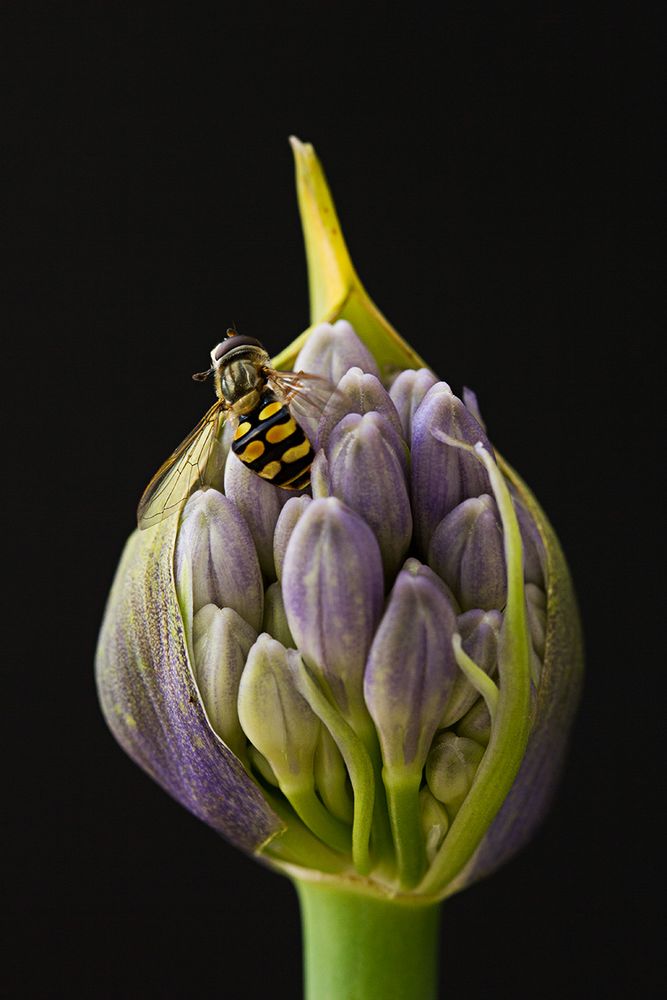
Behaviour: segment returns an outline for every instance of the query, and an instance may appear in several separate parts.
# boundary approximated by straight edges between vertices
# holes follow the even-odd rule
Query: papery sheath
[[[100,636],[96,661],[96,674],[100,703],[109,727],[125,751],[175,799],[238,846],[250,852],[258,850],[284,828],[280,819],[274,814],[238,760],[213,731],[207,722],[190,663],[183,622],[176,597],[173,573],[173,557],[178,518],[170,518],[150,530],[135,532],[129,539],[113,585]]]
[[[561,769],[572,719],[579,700],[582,676],[582,641],[577,608],[567,566],[558,541],[547,519],[531,493],[513,470],[503,463],[503,469],[534,521],[544,547],[548,581],[546,642],[543,668],[533,707],[534,720],[525,755],[518,774],[506,799],[471,861],[450,887],[450,891],[456,891],[484,877],[514,855],[531,837],[549,807]]]

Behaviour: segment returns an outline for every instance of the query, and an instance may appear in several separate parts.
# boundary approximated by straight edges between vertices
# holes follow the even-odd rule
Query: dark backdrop
[[[340,2],[180,9],[111,3],[20,5],[21,23],[5,9],[9,42],[8,182],[10,277],[3,348],[9,428],[4,528],[11,601],[5,605],[5,800],[10,818],[8,921],[10,996],[179,997],[298,995],[299,963],[297,903],[289,884],[235,851],[166,796],[118,750],[98,711],[92,677],[93,650],[108,588],[142,488],[151,472],[210,404],[210,388],[189,380],[231,320],[276,353],[308,323],[306,277],[287,134],[313,142],[326,167],[354,261],[370,293],[402,333],[454,388],[475,387],[494,441],[536,491],[561,536],[578,587],[588,644],[588,679],[566,772],[553,812],[532,845],[500,873],[445,905],[442,934],[444,995],[473,997],[652,996],[655,864],[651,799],[664,723],[656,693],[656,483],[661,465],[650,384],[658,326],[646,303],[659,268],[651,241],[657,188],[658,32],[653,6],[641,3],[625,19],[604,13],[585,22],[572,4],[521,14],[451,4],[439,21],[421,5],[398,15],[389,3],[348,11]]]

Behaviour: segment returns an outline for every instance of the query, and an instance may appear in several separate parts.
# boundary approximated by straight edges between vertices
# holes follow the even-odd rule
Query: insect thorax
[[[245,354],[239,357],[232,357],[222,363],[216,373],[218,385],[218,393],[236,412],[245,412],[245,397],[251,397],[248,401],[248,408],[252,408],[257,402],[257,393],[264,387],[265,381],[262,371],[263,358],[255,357],[255,352],[249,356]]]

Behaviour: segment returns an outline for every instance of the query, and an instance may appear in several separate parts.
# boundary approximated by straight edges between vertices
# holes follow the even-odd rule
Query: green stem
[[[351,849],[351,833],[349,827],[332,816],[325,808],[317,797],[312,783],[304,785],[291,787],[281,786],[281,789],[305,825],[328,846],[344,853],[349,853]]]
[[[419,798],[421,774],[399,773],[385,766],[382,776],[387,795],[392,830],[396,850],[400,883],[403,888],[413,888],[422,876],[426,865],[426,859]]]
[[[434,1000],[437,996],[437,975],[439,904],[424,904],[412,899],[385,899],[327,883],[297,880],[295,884],[299,896],[303,928],[305,1000]]]

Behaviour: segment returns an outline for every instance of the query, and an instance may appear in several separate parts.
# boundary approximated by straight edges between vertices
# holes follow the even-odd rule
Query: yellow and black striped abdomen
[[[283,489],[298,490],[306,488],[310,482],[310,469],[314,456],[312,448],[302,429],[296,421],[285,404],[278,399],[272,391],[267,389],[263,392],[259,405],[253,410],[240,418],[232,444],[232,450],[250,469],[266,480]]]

